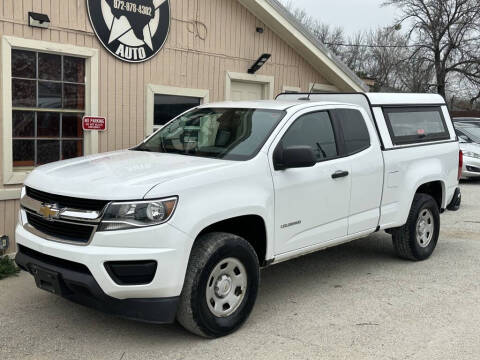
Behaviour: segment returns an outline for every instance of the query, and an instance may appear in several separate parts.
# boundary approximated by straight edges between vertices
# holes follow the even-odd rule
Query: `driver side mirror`
[[[310,146],[294,146],[285,148],[280,144],[275,151],[273,159],[274,165],[275,170],[284,170],[292,168],[303,168],[312,167],[317,164],[317,160],[313,151]]]

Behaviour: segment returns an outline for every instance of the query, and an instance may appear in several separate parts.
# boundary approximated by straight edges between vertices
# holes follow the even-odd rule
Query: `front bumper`
[[[463,179],[472,178],[476,178],[480,177],[480,159],[469,157],[464,156],[464,161],[462,171],[462,177]]]
[[[87,268],[93,278],[100,288],[107,296],[121,300],[126,299],[167,298],[179,296],[182,289],[188,261],[190,249],[193,242],[187,235],[168,223],[157,226],[133,230],[102,232],[95,233],[89,245],[84,246],[52,241],[32,233],[23,226],[26,221],[25,211],[21,210],[21,218],[16,229],[16,240],[18,244],[42,254],[83,265]],[[152,281],[148,284],[136,285],[119,285],[109,274],[105,266],[106,262],[130,262],[133,261],[155,261],[158,265]]]
[[[33,274],[40,268],[44,271],[55,273],[59,277],[56,280],[56,286],[50,287],[54,293],[74,302],[94,308],[101,311],[126,318],[144,322],[161,323],[172,323],[175,318],[179,297],[161,298],[146,298],[124,299],[120,300],[109,296],[104,292],[85,265],[46,255],[19,244],[19,248],[15,260],[19,267]]]

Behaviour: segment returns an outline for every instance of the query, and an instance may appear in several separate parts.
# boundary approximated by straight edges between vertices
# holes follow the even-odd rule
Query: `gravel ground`
[[[480,182],[466,182],[462,184],[463,202],[460,212],[448,212],[442,216],[442,229],[439,244],[433,257],[426,262],[416,263],[401,261],[394,256],[389,236],[384,233],[268,268],[262,272],[262,283],[257,303],[249,320],[241,330],[228,337],[215,340],[205,340],[189,334],[177,325],[157,326],[118,319],[72,303],[35,288],[33,278],[26,273],[0,282],[0,359],[247,359],[457,359],[475,359],[480,357],[480,204]]]

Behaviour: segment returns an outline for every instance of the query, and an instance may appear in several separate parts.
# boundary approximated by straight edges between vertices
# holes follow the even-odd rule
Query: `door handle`
[[[332,175],[332,179],[337,179],[349,176],[349,172],[348,171],[344,171],[340,170],[338,171],[333,174]]]

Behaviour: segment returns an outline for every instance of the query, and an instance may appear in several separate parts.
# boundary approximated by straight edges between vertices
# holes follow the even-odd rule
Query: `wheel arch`
[[[224,219],[213,223],[205,227],[200,231],[195,239],[194,244],[198,241],[200,241],[201,236],[208,233],[218,232],[229,233],[242,237],[251,244],[257,254],[260,265],[265,267],[268,263],[267,256],[268,239],[266,223],[262,216],[254,214],[248,214]]]
[[[446,196],[446,187],[444,182],[440,180],[433,181],[427,182],[417,187],[415,194],[421,193],[426,194],[432,196],[435,200],[440,210],[445,208]]]

